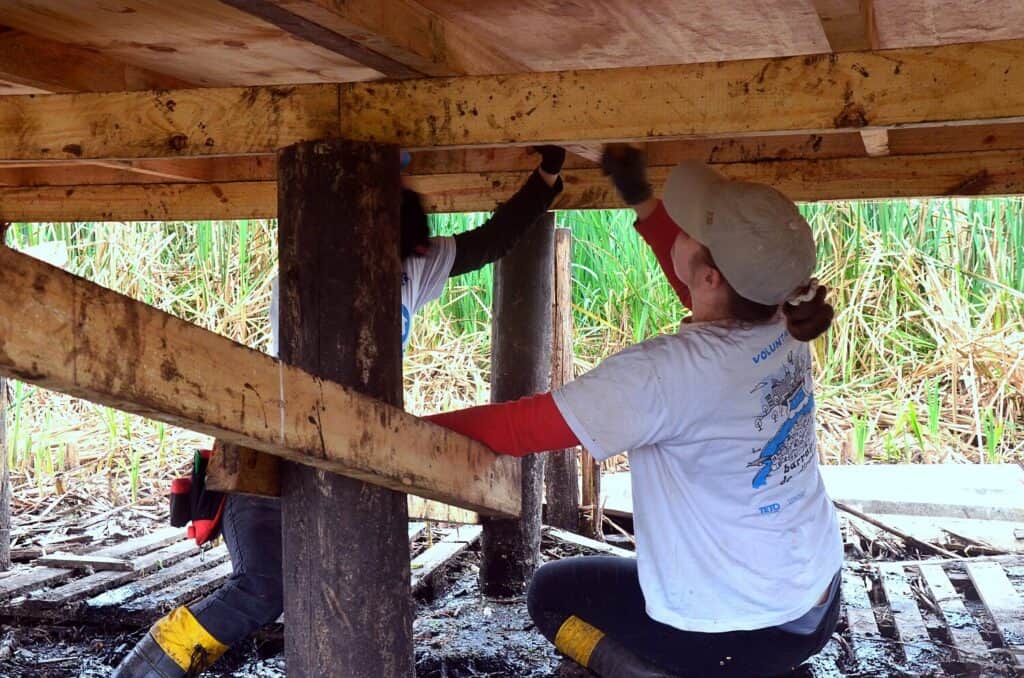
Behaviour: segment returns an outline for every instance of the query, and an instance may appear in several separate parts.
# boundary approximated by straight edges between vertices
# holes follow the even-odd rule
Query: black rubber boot
[[[590,656],[588,668],[602,678],[675,678],[673,674],[655,666],[637,656],[618,642],[605,635],[596,644]]]
[[[143,638],[122,661],[112,674],[112,678],[183,678],[187,673],[166,654],[148,632]]]

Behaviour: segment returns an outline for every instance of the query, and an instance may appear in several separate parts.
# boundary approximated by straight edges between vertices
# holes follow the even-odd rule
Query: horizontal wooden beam
[[[1024,155],[1018,151],[995,151],[991,152],[801,160],[718,164],[713,166],[729,177],[772,184],[797,201],[943,196],[1024,194]],[[0,220],[19,222],[224,219],[275,218],[277,188],[273,181],[242,182],[10,187],[0,187]],[[500,202],[508,199],[526,180],[528,172],[488,172],[411,176],[408,185],[423,193],[426,209],[431,212],[470,212],[491,210]],[[564,192],[554,202],[553,209],[586,209],[624,207],[607,178],[597,169],[566,171]],[[650,179],[659,189],[671,167],[664,165],[650,168]]]
[[[838,130],[1024,119],[1024,39],[876,52],[862,52],[674,66],[326,85],[185,90],[167,92],[12,96],[0,98],[0,160],[173,157],[265,154],[301,140],[335,137],[396,143],[411,149],[664,139],[711,136],[738,136],[785,132],[813,133]]]
[[[488,514],[511,516],[520,513],[519,466],[516,459],[497,456],[480,444],[336,384],[317,379],[307,373],[134,300],[74,276],[5,247],[0,247],[0,374],[217,437],[223,441],[256,449],[293,461]]]

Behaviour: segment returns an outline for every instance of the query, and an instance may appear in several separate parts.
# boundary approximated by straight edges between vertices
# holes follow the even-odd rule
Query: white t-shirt
[[[406,258],[402,263],[401,300],[402,328],[402,345],[403,353],[407,346],[411,332],[412,318],[424,305],[440,297],[453,266],[456,252],[455,240],[451,237],[432,237],[431,246],[425,256],[414,255]],[[270,308],[271,332],[271,355],[278,355],[278,298],[278,281],[275,275],[272,284],[272,294]]]
[[[767,628],[797,619],[812,608],[842,565],[843,550],[836,517],[817,466],[813,388],[808,345],[791,338],[781,317],[768,324],[728,327],[711,323],[684,324],[676,335],[660,336],[624,350],[552,394],[569,427],[597,460],[629,450],[639,578],[649,616],[684,631],[713,632]]]

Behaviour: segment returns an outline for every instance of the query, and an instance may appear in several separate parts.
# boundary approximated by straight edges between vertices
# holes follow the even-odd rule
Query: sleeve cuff
[[[561,388],[552,392],[552,397],[555,404],[569,429],[575,434],[580,443],[593,458],[599,461],[603,461],[623,450],[607,451],[590,436],[572,410]]]

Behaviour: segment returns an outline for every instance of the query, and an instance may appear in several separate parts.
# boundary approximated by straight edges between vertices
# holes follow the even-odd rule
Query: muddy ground
[[[418,595],[416,620],[414,624],[416,672],[420,678],[542,678],[580,678],[591,674],[561,657],[534,628],[526,610],[524,598],[502,601],[482,599],[477,584],[479,552],[472,548],[458,557],[432,585]],[[0,676],[49,677],[104,677],[146,630],[138,629],[20,624],[0,627]],[[877,657],[857,668],[851,659],[848,632],[843,626],[822,653],[793,673],[794,678],[815,678],[883,676],[921,676],[910,667],[901,667],[895,651],[895,630],[883,621],[882,632],[890,641],[878,644]],[[282,628],[278,626],[266,629],[255,638],[229,652],[208,675],[257,678],[285,677]],[[545,538],[543,551],[546,559],[581,554],[579,549]],[[948,663],[944,664],[948,675],[976,676],[977,672]],[[1013,675],[996,671],[990,675]]]

